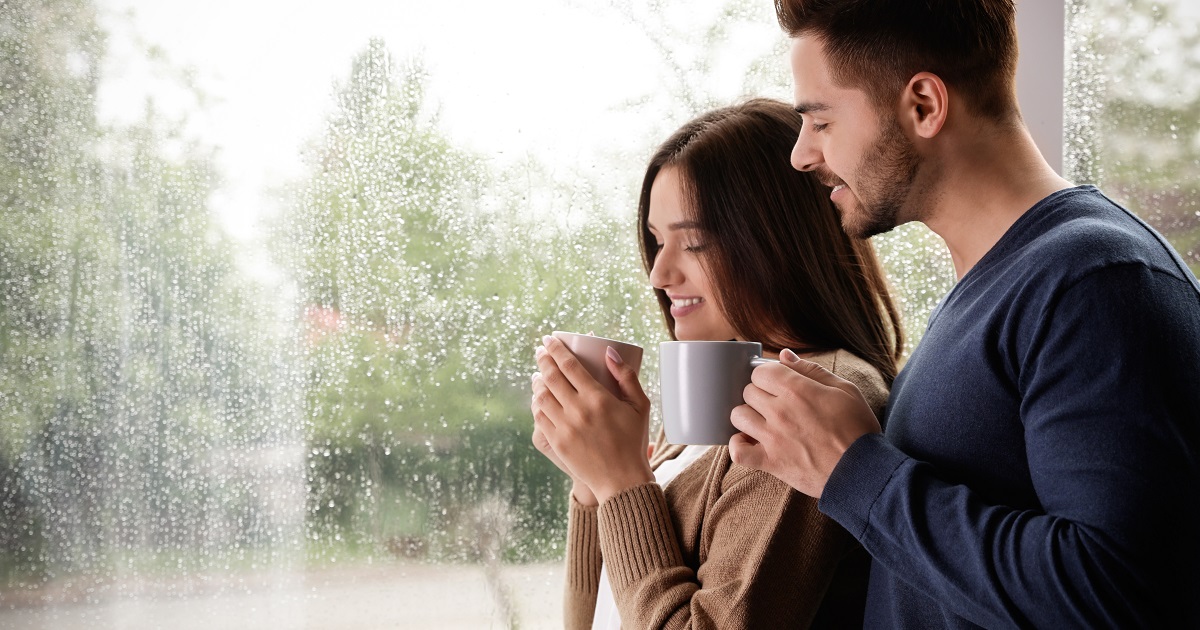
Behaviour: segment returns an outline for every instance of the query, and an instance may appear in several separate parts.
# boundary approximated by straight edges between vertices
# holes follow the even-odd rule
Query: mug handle
[[[750,363],[752,369],[762,365],[770,364],[780,362],[776,359],[774,359],[763,357],[757,357],[752,359]]]

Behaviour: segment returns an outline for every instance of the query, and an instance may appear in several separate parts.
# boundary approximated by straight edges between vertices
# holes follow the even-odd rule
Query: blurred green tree
[[[280,223],[276,244],[285,267],[295,267],[309,359],[310,536],[320,556],[346,547],[449,558],[538,557],[552,552],[546,541],[560,539],[566,479],[531,447],[527,383],[536,339],[557,327],[589,326],[601,334],[631,334],[645,322],[634,310],[634,291],[642,292],[634,249],[612,246],[616,222],[595,207],[599,194],[582,182],[556,183],[536,165],[509,174],[493,174],[482,161],[448,141],[426,96],[427,75],[418,61],[398,65],[378,39],[353,60],[349,81],[340,88],[324,135],[309,152],[311,176],[298,188],[292,210]],[[564,198],[578,213],[573,221],[557,224]],[[509,523],[502,538],[478,534],[498,522]],[[632,244],[633,221],[621,222]]]
[[[95,94],[104,40],[92,2],[78,0],[4,2],[0,27],[0,190],[4,219],[0,224],[0,480],[0,552],[8,579],[34,580],[45,571],[58,575],[104,570],[122,556],[136,562],[178,552],[182,569],[220,561],[230,542],[254,535],[251,524],[239,528],[232,498],[258,489],[260,480],[219,470],[218,457],[274,441],[269,425],[276,400],[266,373],[278,353],[263,325],[263,309],[235,269],[232,250],[212,221],[206,202],[216,183],[212,156],[201,147],[185,142],[150,109],[141,124],[107,128],[96,121]],[[259,523],[272,519],[261,501],[250,509]]]

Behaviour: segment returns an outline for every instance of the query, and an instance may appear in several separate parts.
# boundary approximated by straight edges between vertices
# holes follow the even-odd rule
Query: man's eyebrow
[[[797,113],[802,114],[825,111],[831,109],[830,106],[824,103],[800,103],[795,106],[794,109]]]

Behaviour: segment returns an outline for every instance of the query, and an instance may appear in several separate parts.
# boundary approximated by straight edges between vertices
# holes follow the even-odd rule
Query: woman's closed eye
[[[708,245],[702,242],[696,242],[692,243],[685,243],[677,246],[680,251],[697,253],[707,249]],[[666,244],[663,243],[656,242],[652,244],[652,253],[656,254],[662,251]]]

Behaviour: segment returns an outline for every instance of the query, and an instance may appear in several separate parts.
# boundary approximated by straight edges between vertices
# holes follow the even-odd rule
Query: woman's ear
[[[940,132],[947,119],[949,105],[948,92],[945,84],[936,74],[921,71],[912,77],[902,93],[900,103],[901,121],[906,122],[916,136],[927,139],[933,138]]]

